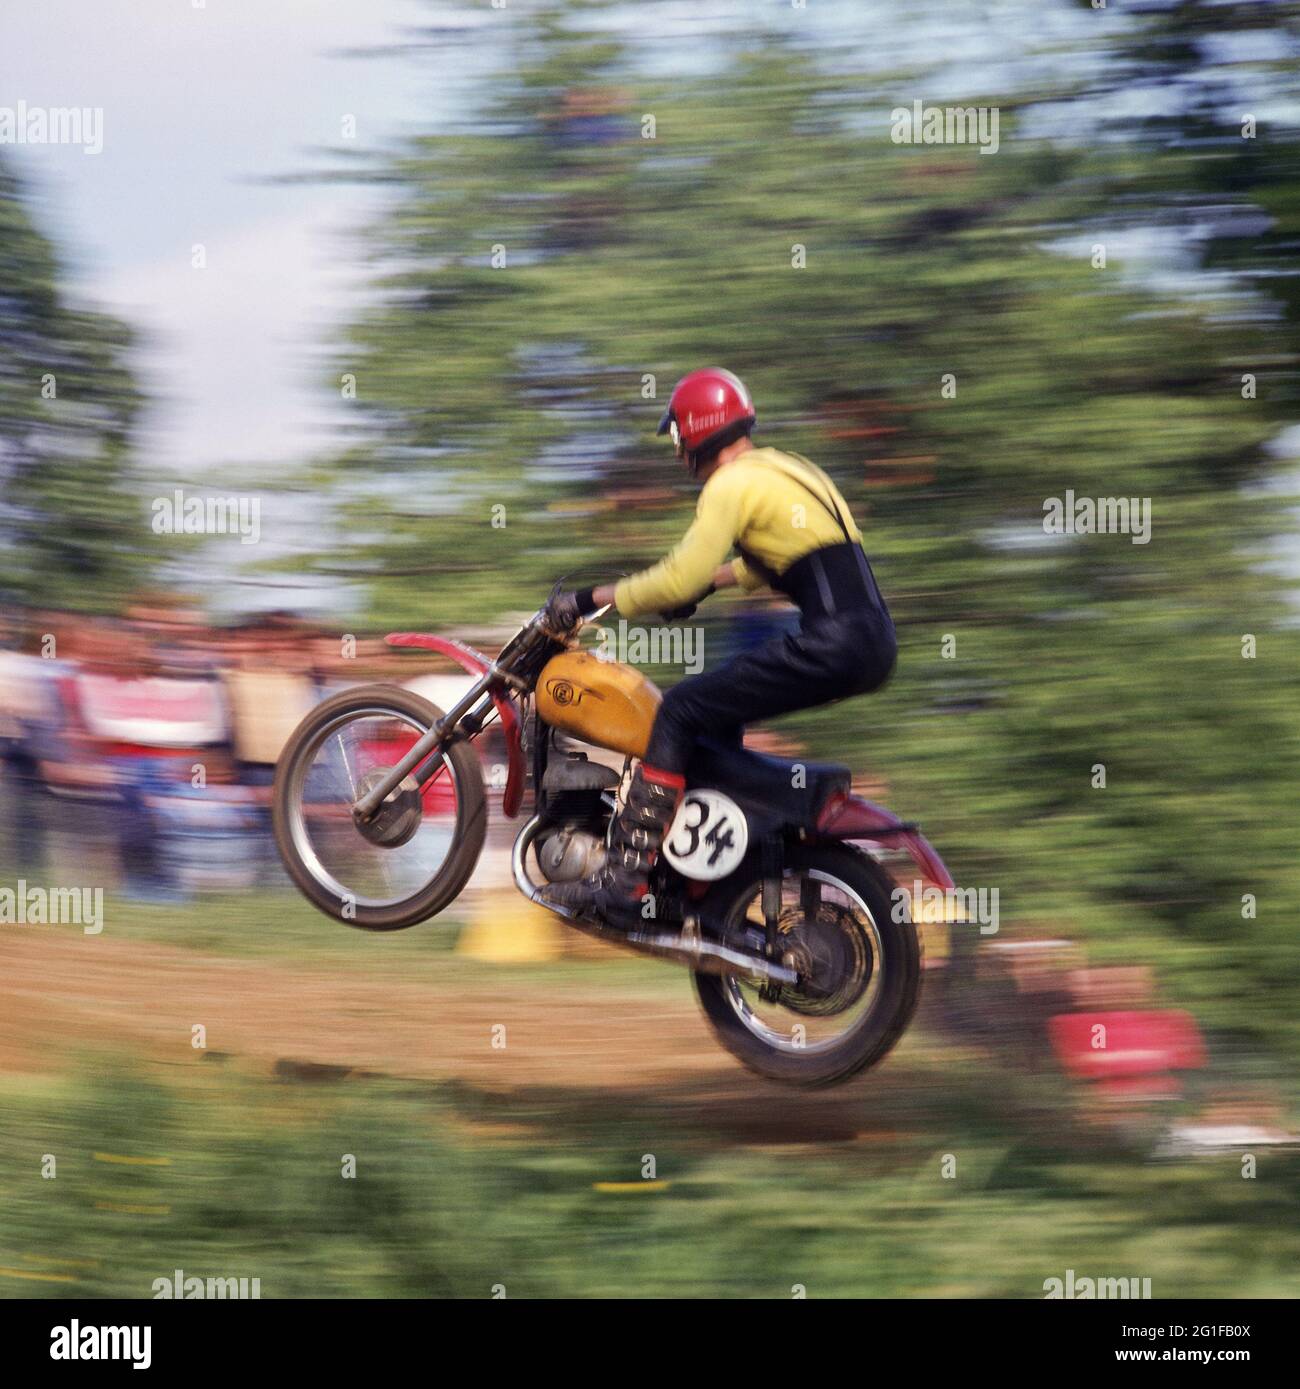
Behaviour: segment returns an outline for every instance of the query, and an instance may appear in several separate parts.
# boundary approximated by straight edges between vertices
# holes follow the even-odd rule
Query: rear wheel
[[[423,790],[410,790],[381,808],[371,826],[358,826],[350,811],[355,799],[379,780],[442,715],[436,707],[407,689],[388,685],[371,685],[348,690],[327,700],[306,716],[287,742],[277,766],[272,805],[275,840],[286,869],[296,885],[321,911],[346,924],[370,930],[395,930],[415,924],[441,911],[459,894],[476,865],[486,833],[486,805],[481,765],[473,748],[461,738],[446,747],[444,764]]]
[[[834,1084],[883,1059],[912,1018],[919,996],[921,968],[919,940],[910,919],[894,920],[891,879],[866,856],[840,845],[820,845],[787,853],[778,918],[785,960],[800,972],[800,983],[774,989],[735,975],[695,974],[697,994],[720,1043],[750,1069],[772,1080],[805,1085]],[[721,886],[714,904],[729,936],[763,928],[761,873],[756,866]]]

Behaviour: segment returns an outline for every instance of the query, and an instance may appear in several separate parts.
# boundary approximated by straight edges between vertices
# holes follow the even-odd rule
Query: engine
[[[598,871],[605,861],[605,841],[614,792],[621,778],[617,770],[589,760],[584,753],[571,752],[548,763],[542,782],[541,813],[546,821],[532,844],[540,869],[549,882],[580,880]]]
[[[545,877],[551,882],[576,881],[592,875],[603,865],[606,852],[604,839],[569,823],[542,831],[533,843],[538,862]]]

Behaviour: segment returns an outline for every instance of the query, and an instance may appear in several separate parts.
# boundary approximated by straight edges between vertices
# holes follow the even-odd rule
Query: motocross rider
[[[745,385],[728,370],[709,368],[691,372],[676,384],[657,432],[671,434],[677,456],[702,483],[694,522],[678,545],[660,562],[613,585],[553,595],[546,614],[554,631],[567,634],[580,618],[610,604],[627,618],[657,611],[670,618],[689,618],[699,600],[721,588],[737,585],[748,591],[767,585],[791,599],[801,610],[801,629],[744,652],[709,672],[685,678],[667,691],[656,716],[645,758],[639,763],[613,830],[605,867],[585,881],[551,884],[541,892],[544,901],[569,913],[600,918],[617,929],[634,930],[647,912],[648,877],[682,796],[692,747],[702,735],[739,743],[744,724],[878,689],[891,674],[896,658],[896,634],[846,501],[827,475],[801,455],[752,444],[755,409]]]

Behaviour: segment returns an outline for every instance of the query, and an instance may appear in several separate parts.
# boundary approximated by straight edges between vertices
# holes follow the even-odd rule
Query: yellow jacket
[[[615,607],[626,616],[673,609],[698,599],[709,588],[717,568],[737,545],[779,576],[793,563],[814,550],[861,537],[843,497],[828,476],[804,457],[771,448],[754,448],[716,469],[701,489],[694,522],[679,544],[657,564],[619,581],[615,591]],[[737,582],[748,591],[761,587],[766,579],[739,557],[732,562]]]

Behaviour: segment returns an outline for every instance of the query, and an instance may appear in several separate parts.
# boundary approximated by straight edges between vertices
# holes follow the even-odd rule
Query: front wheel
[[[307,898],[327,915],[353,926],[373,930],[395,930],[415,924],[441,911],[459,894],[476,866],[486,833],[486,803],[481,765],[472,745],[457,737],[444,750],[444,764],[423,788],[398,793],[366,827],[357,825],[350,806],[382,777],[442,715],[436,707],[410,691],[390,684],[351,688],[323,702],[304,718],[285,745],[277,766],[272,801],[272,818],[276,845],[290,877]]]
[[[836,1083],[881,1060],[896,1043],[912,1017],[919,997],[921,973],[920,943],[908,913],[893,911],[892,880],[867,856],[837,844],[789,851],[784,867],[778,923],[785,960],[800,971],[800,983],[772,988],[735,975],[695,974],[696,992],[719,1042],[752,1071],[776,1081],[812,1086]],[[763,929],[761,874],[756,865],[718,887],[714,905],[729,935]]]

